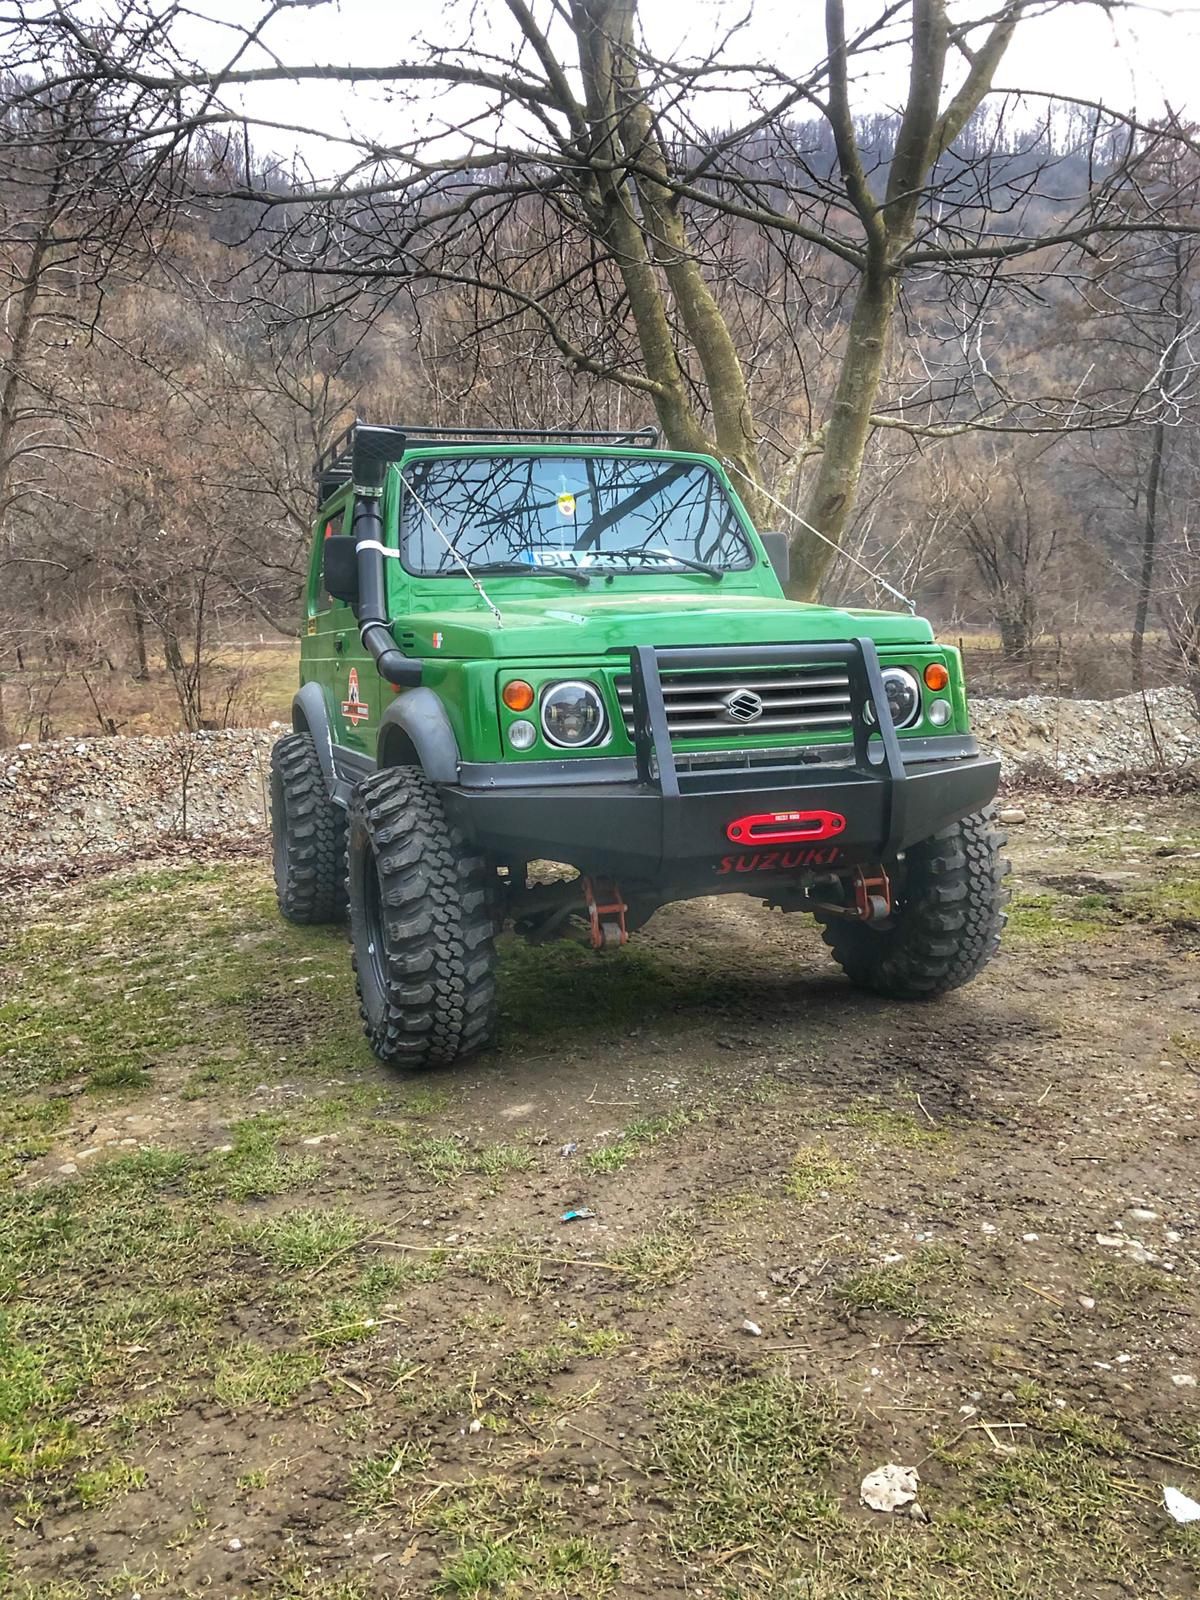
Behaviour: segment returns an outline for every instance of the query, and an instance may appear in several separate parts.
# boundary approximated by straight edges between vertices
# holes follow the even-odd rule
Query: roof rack
[[[659,443],[659,431],[653,425],[634,430],[594,430],[448,427],[369,424],[357,418],[319,457],[314,468],[319,507],[349,481],[365,489],[381,489],[388,464],[402,459],[410,439],[467,442],[573,442],[597,444],[637,444],[654,449]]]

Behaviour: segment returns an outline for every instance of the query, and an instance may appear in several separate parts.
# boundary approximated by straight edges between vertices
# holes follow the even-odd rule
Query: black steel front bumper
[[[999,761],[979,755],[974,741],[957,736],[900,740],[892,723],[873,640],[690,650],[637,647],[631,652],[636,758],[464,765],[458,783],[441,790],[448,813],[485,851],[502,861],[549,859],[574,865],[582,871],[653,882],[684,881],[735,872],[820,870],[861,861],[893,861],[900,851],[992,800],[999,780]],[[670,743],[660,670],[747,668],[845,663],[850,683],[854,742],[770,764],[730,752],[728,765],[695,764],[676,759]],[[732,842],[726,830],[739,816],[798,810],[826,810],[846,819],[835,837],[777,847]],[[866,722],[867,701],[880,712],[878,728]]]

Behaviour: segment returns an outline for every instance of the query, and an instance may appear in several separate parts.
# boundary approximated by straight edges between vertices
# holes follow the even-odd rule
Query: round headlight
[[[881,672],[894,726],[898,729],[908,728],[919,719],[921,710],[921,699],[919,686],[916,677],[906,669],[898,667],[888,667]],[[868,702],[867,713],[868,721],[875,722],[873,707]]]
[[[542,727],[548,742],[559,747],[580,748],[596,744],[606,734],[607,718],[602,697],[594,684],[580,681],[566,681],[547,687],[543,692],[541,704]]]

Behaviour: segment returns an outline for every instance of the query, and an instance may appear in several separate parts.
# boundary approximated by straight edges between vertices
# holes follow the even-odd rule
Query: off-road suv
[[[414,1068],[450,1062],[488,1044],[495,1026],[495,934],[507,924],[534,941],[576,932],[598,949],[620,944],[664,902],[725,891],[751,892],[781,910],[814,913],[835,958],[854,984],[897,998],[931,998],[974,978],[994,951],[1003,919],[1001,840],[990,823],[999,769],[970,736],[959,655],[914,616],[793,603],[785,599],[787,540],[755,531],[723,467],[710,457],[659,449],[654,434],[502,433],[354,424],[322,458],[294,731],[276,743],[272,761],[273,866],[282,913],[297,923],[349,919],[362,1015],[372,1049],[385,1062]],[[543,862],[566,864],[575,874],[529,870]]]

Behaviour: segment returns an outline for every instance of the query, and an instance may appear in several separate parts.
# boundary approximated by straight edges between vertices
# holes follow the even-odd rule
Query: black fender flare
[[[338,776],[334,754],[333,733],[324,692],[318,683],[310,682],[301,687],[292,702],[292,724],[294,732],[307,732],[312,737],[326,787],[331,799],[344,807],[348,805],[352,790],[351,785]]]
[[[436,784],[453,784],[458,780],[460,756],[456,738],[442,701],[429,687],[418,687],[400,693],[385,710],[380,720],[377,748],[379,767],[412,763],[413,756],[429,780]]]

